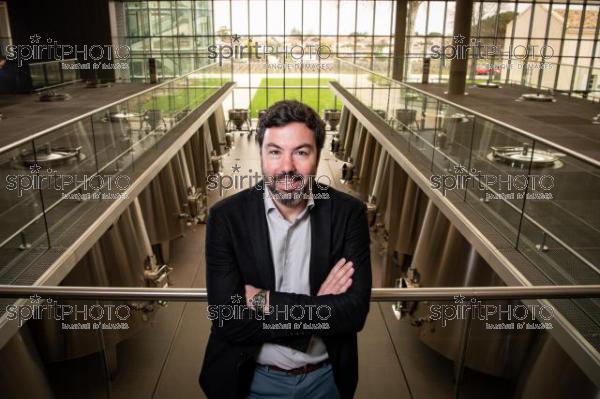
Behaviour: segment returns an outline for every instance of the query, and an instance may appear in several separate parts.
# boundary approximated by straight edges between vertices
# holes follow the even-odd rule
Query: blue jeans
[[[301,399],[305,398],[316,399],[339,399],[340,397],[334,381],[333,373],[331,364],[327,364],[318,369],[306,374],[296,375],[292,375],[257,364],[252,382],[248,399]]]

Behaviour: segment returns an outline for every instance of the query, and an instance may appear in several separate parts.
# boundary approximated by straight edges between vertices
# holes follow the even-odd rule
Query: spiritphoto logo
[[[320,60],[329,58],[332,54],[331,48],[325,44],[313,45],[315,44],[295,45],[291,46],[285,45],[273,45],[261,43],[253,41],[252,37],[242,40],[242,36],[235,34],[231,36],[231,44],[217,44],[208,46],[208,59],[218,59],[220,66],[224,60],[235,59],[262,60],[266,59],[269,55],[283,54],[285,59],[290,58],[296,61],[308,59],[318,59]]]
[[[455,190],[463,190],[468,189],[481,191],[485,193],[487,199],[521,199],[525,197],[525,190],[528,189],[527,199],[553,199],[552,193],[548,192],[554,188],[554,178],[552,175],[542,174],[538,175],[530,174],[527,175],[523,174],[485,174],[474,168],[468,169],[461,165],[456,165],[447,169],[448,174],[434,174],[430,176],[430,183],[432,188],[441,191],[444,196],[450,191]]]
[[[130,54],[130,47],[126,45],[113,46],[109,44],[78,45],[60,44],[55,40],[49,37],[44,41],[41,36],[37,34],[30,35],[30,44],[10,44],[5,47],[4,51],[7,60],[16,61],[20,68],[24,62],[46,61],[51,60],[59,61],[72,58],[76,58],[81,61],[88,62],[106,60],[111,61],[128,59]]]
[[[283,183],[287,186],[298,185],[298,190],[302,190],[306,187],[313,187],[313,184],[322,189],[331,185],[331,179],[325,175],[312,175],[306,176],[294,174],[287,174],[279,176],[267,176],[260,174],[257,170],[249,169],[247,174],[241,173],[241,166],[236,163],[232,168],[232,174],[218,173],[209,174],[206,179],[206,186],[208,191],[218,191],[220,196],[224,196],[230,189],[235,191],[253,187],[262,181],[263,183],[258,188],[265,191],[265,186],[279,182]],[[313,197],[317,196],[316,192]]]
[[[23,304],[15,304],[7,305],[5,309],[5,315],[8,320],[16,320],[19,328],[29,320],[49,320],[62,321],[62,329],[127,329],[130,327],[124,322],[131,317],[131,310],[129,305],[122,304],[118,305],[112,304],[60,304],[51,298],[45,299],[36,294],[29,297],[29,303]]]
[[[541,59],[542,62],[554,56],[554,49],[549,45],[540,45],[530,44],[526,46],[522,45],[515,45],[506,49],[500,47],[494,44],[482,44],[480,39],[472,38],[467,42],[465,37],[461,35],[453,35],[453,44],[443,46],[437,44],[431,46],[431,59],[466,59],[471,58],[476,60],[497,58],[499,59],[512,60]]]
[[[5,189],[10,192],[16,192],[18,198],[29,192],[41,190],[52,190],[61,192],[64,199],[115,199],[125,197],[124,191],[129,188],[130,178],[128,175],[110,175],[94,174],[90,175],[62,174],[50,168],[44,170],[39,164],[33,164],[29,166],[30,174],[7,174],[5,178]],[[72,192],[76,189],[81,192]]]
[[[282,329],[305,330],[330,329],[328,321],[332,314],[332,308],[328,305],[270,305],[261,312],[254,311],[246,305],[244,297],[238,294],[230,296],[230,303],[219,305],[207,305],[208,320],[216,321],[221,328],[227,320],[245,320],[252,319],[262,321],[270,321],[262,324],[264,329]]]
[[[463,320],[476,320],[485,321],[485,328],[491,330],[553,329],[553,325],[550,322],[554,316],[554,309],[552,305],[538,304],[527,305],[523,304],[496,304],[484,303],[476,298],[467,299],[464,295],[454,296],[454,303],[448,304],[433,304],[429,306],[430,316],[430,320],[441,322],[442,327],[446,327],[448,321]]]

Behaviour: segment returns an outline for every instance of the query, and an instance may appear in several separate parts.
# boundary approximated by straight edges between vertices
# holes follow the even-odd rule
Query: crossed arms
[[[358,203],[349,213],[346,231],[340,234],[344,240],[342,253],[344,257],[332,268],[327,278],[321,285],[317,296],[272,291],[268,293],[268,303],[271,307],[279,310],[296,306],[314,309],[325,306],[330,311],[326,321],[330,328],[317,331],[322,336],[349,333],[355,333],[363,328],[369,308],[371,285],[371,269],[370,265],[369,232],[364,204]],[[247,284],[243,280],[235,253],[233,240],[227,220],[221,209],[210,211],[207,223],[206,242],[207,289],[209,305],[235,305],[231,299],[237,295],[247,299],[260,289]],[[262,323],[314,323],[323,321],[315,318],[313,312],[294,312],[294,318],[284,312],[266,315],[263,319],[254,317],[252,311],[243,313],[241,317],[213,320],[213,329],[221,338],[233,343],[253,343],[276,342],[291,336],[315,334],[315,330],[265,329]],[[318,265],[318,267],[330,267],[330,265]]]

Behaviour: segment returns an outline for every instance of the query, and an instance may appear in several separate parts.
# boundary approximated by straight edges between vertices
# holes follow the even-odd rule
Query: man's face
[[[316,147],[316,140],[314,132],[301,122],[293,122],[284,126],[267,128],[265,132],[261,152],[261,168],[266,183],[277,202],[288,207],[297,206],[303,199],[301,195],[308,192],[310,179],[315,175],[318,164],[318,151]]]

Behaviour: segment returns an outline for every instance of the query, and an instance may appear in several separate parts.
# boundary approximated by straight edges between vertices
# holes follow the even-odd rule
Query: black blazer
[[[255,360],[264,342],[278,343],[294,347],[294,340],[311,335],[319,335],[325,343],[332,366],[336,385],[342,398],[353,398],[358,379],[357,332],[363,328],[369,308],[372,281],[370,259],[370,240],[365,206],[361,200],[324,185],[314,187],[315,205],[311,212],[310,295],[275,292],[275,278],[263,198],[263,187],[259,184],[222,200],[210,208],[206,229],[206,273],[209,313],[219,305],[229,305],[231,310],[236,302],[231,296],[239,295],[244,298],[244,284],[270,290],[270,305],[282,309],[295,305],[314,306],[327,305],[331,311],[328,319],[329,329],[316,330],[264,329],[262,323],[286,323],[281,313],[276,317],[266,316],[265,321],[244,313],[243,317],[213,319],[212,326],[199,379],[200,385],[209,398],[244,398],[248,395],[255,368]],[[352,261],[355,269],[351,288],[345,294],[315,296],[333,266],[342,257]],[[320,321],[308,312],[300,319],[301,313],[295,312],[293,322],[315,323]]]

